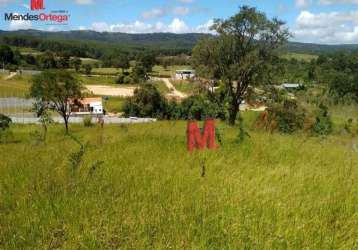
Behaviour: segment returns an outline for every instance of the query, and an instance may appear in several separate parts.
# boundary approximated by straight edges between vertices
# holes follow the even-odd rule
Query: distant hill
[[[0,30],[0,37],[5,35],[8,36],[28,36],[48,39],[69,40],[90,41],[102,43],[106,43],[134,47],[138,47],[158,49],[191,49],[196,45],[197,41],[206,36],[211,36],[207,34],[190,33],[186,34],[160,33],[140,34],[115,33],[107,32],[99,32],[87,30],[81,31],[70,31],[50,32],[35,30],[3,31]],[[341,50],[358,50],[358,44],[352,45],[327,45],[307,43],[289,42],[285,49],[288,52],[296,53],[315,54],[329,53]]]
[[[115,44],[122,44],[126,46],[139,47],[149,47],[167,49],[189,49],[193,48],[197,41],[208,35],[204,34],[191,33],[185,34],[163,33],[137,34],[102,32],[98,32],[86,30],[82,31],[70,31],[50,32],[34,30],[20,30],[18,31],[0,31],[0,36],[4,35],[17,36],[15,35],[25,36],[29,36],[49,39],[70,40],[92,41],[99,42],[103,42]]]
[[[358,44],[337,45],[327,45],[319,44],[307,43],[289,42],[286,48],[288,52],[301,53],[311,54],[315,54],[330,53],[342,50],[352,51],[354,50],[358,50]]]

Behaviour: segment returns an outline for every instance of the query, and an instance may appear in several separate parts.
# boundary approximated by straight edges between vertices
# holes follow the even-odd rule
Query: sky
[[[327,44],[358,44],[358,0],[60,0],[44,0],[45,10],[37,11],[30,10],[30,0],[0,0],[0,30],[37,29],[50,31],[69,30],[93,30],[101,32],[149,33],[158,32],[188,33],[192,32],[205,33],[210,32],[210,27],[214,19],[226,19],[239,11],[239,6],[246,5],[252,6],[266,13],[269,18],[276,17],[286,22],[287,27],[292,35],[291,41]],[[5,13],[30,14],[50,13],[54,11],[66,11],[70,21],[64,23],[32,21],[5,21]]]

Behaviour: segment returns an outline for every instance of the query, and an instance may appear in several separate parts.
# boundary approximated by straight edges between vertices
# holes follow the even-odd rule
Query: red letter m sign
[[[207,120],[204,125],[204,129],[203,134],[201,132],[196,122],[194,121],[190,121],[188,122],[187,133],[188,139],[187,143],[188,149],[191,153],[196,148],[202,150],[206,148],[211,149],[215,149],[218,147],[215,143],[215,125],[214,120]]]
[[[31,0],[31,10],[40,10],[44,9],[44,3],[43,1],[45,0]]]

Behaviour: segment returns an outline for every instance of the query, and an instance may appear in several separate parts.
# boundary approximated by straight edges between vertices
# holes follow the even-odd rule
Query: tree
[[[166,103],[165,99],[156,88],[156,87],[151,84],[147,83],[135,90],[133,97],[127,99],[124,106],[124,112],[126,116],[149,117],[153,117],[162,118],[166,110]]]
[[[33,110],[38,118],[43,128],[43,135],[42,140],[46,142],[48,127],[49,124],[53,123],[53,120],[49,112],[49,103],[41,101],[42,100],[38,100],[34,103],[33,108]]]
[[[152,69],[156,62],[156,58],[154,53],[148,52],[142,52],[137,55],[136,59],[137,65],[138,63],[140,64],[145,68],[146,72],[152,72]]]
[[[330,84],[329,89],[329,93],[333,96],[337,98],[337,100],[344,100],[345,97],[351,97],[357,100],[358,102],[358,74],[353,75],[350,73],[337,72],[333,78]]]
[[[63,56],[59,58],[58,63],[58,68],[66,69],[70,67],[70,56],[68,55],[63,55]]]
[[[45,70],[49,69],[53,69],[57,67],[57,65],[54,54],[52,52],[48,51],[43,54],[39,56],[38,63],[39,61],[39,66],[40,68]]]
[[[9,128],[12,121],[10,118],[2,114],[0,114],[0,131],[3,130],[3,131]]]
[[[73,57],[70,61],[71,68],[72,67],[74,68],[76,72],[79,72],[80,68],[81,68],[82,62],[80,58],[76,57],[74,59]]]
[[[81,93],[82,87],[80,81],[76,78],[68,71],[60,71],[53,70],[49,71],[45,71],[42,73],[33,77],[31,89],[30,90],[31,96],[35,98],[44,102],[50,103],[53,109],[63,117],[65,123],[66,133],[68,133],[68,122],[71,112],[69,105],[72,100],[76,99],[81,98],[82,94]]]
[[[130,62],[128,58],[125,54],[123,54],[119,55],[115,60],[114,63],[116,68],[120,68],[122,69],[122,73],[128,69],[130,68]]]
[[[248,87],[256,85],[267,79],[271,75],[267,72],[272,68],[271,63],[278,59],[278,49],[287,41],[289,34],[287,30],[283,28],[284,23],[276,19],[269,20],[264,13],[258,11],[254,7],[242,6],[238,14],[226,20],[216,20],[212,28],[218,36],[205,38],[198,42],[193,51],[193,64],[200,76],[206,79],[218,79],[224,84],[227,95],[229,118],[229,124],[234,125],[239,111],[239,108],[245,96]]]
[[[0,62],[2,65],[0,66],[4,67],[8,64],[12,64],[14,61],[14,54],[12,50],[9,46],[5,45],[1,45],[0,48]]]
[[[85,73],[88,77],[89,76],[91,75],[92,67],[91,65],[87,64],[82,67],[84,67]]]
[[[137,62],[133,68],[131,75],[132,75],[133,81],[138,83],[144,81],[148,80],[148,76],[146,67],[144,67],[142,63],[138,62]]]
[[[4,140],[6,141],[8,136],[11,136],[11,133],[9,134],[6,133],[6,130],[9,129],[10,125],[12,121],[11,118],[7,117],[6,115],[0,114],[0,142],[1,144]]]

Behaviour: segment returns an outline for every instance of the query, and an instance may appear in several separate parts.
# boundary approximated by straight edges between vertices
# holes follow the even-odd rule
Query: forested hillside
[[[0,31],[0,42],[4,42],[5,37],[5,43],[11,43],[10,45],[23,47],[23,46],[40,49],[45,49],[46,45],[39,46],[39,43],[46,43],[46,41],[51,41],[51,46],[47,49],[55,50],[59,47],[78,47],[88,50],[86,47],[91,47],[92,52],[87,51],[87,56],[98,57],[96,49],[102,51],[106,49],[118,48],[124,51],[133,51],[147,49],[156,50],[168,55],[184,53],[190,53],[192,49],[199,40],[210,34],[197,34],[193,33],[187,34],[160,33],[140,34],[113,33],[109,32],[99,32],[86,30],[84,31],[70,31],[50,32],[34,30],[21,30],[17,31]],[[341,50],[358,50],[358,45],[326,45],[306,43],[289,42],[285,48],[285,52],[289,52],[313,54],[320,54],[334,52]],[[84,56],[82,52],[77,52],[78,56]]]

